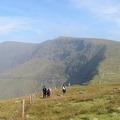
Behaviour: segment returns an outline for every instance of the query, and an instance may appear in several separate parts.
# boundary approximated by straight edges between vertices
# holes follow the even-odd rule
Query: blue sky
[[[117,41],[120,41],[120,0],[0,0],[0,42],[9,41],[16,41],[34,43],[40,43],[46,40],[57,38],[57,37],[62,36],[78,37],[83,38],[98,38],[109,39]]]

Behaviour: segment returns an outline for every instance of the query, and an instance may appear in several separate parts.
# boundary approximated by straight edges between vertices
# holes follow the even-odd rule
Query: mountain
[[[4,99],[17,96],[21,96],[37,90],[37,92],[41,90],[43,85],[54,87],[60,87],[63,83],[68,84],[96,84],[112,82],[120,82],[120,42],[117,42],[109,40],[90,38],[85,38],[63,37],[59,37],[53,40],[49,40],[39,44],[15,43],[10,42],[6,43],[1,43],[0,45],[1,53],[2,56],[1,63],[4,63],[6,65],[1,64],[0,83],[0,99]],[[2,52],[3,47],[4,50],[8,52]],[[8,46],[6,49],[4,46]],[[5,53],[5,57],[3,54]],[[6,62],[4,61],[6,58]]]
[[[27,43],[13,42],[7,41],[9,42],[6,42],[0,43],[0,72],[2,72],[12,68],[20,65],[21,64],[22,64],[28,60],[32,52],[34,51],[35,47],[36,44]]]

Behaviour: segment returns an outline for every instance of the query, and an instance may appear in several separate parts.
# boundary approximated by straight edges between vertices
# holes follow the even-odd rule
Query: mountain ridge
[[[58,38],[51,40],[49,40],[39,44],[30,44],[27,56],[27,60],[17,66],[14,67],[1,73],[0,74],[0,81],[1,83],[0,88],[2,89],[6,89],[2,86],[9,86],[8,89],[1,99],[8,97],[16,96],[16,94],[19,96],[30,93],[30,92],[35,91],[40,91],[44,85],[54,87],[58,87],[62,85],[64,83],[69,84],[67,83],[74,84],[85,84],[83,83],[92,84],[97,84],[111,82],[119,82],[120,80],[120,74],[119,76],[120,70],[119,64],[120,58],[120,42],[111,41],[102,39],[90,38],[84,38],[64,37],[58,37]],[[8,95],[8,91],[13,95]],[[10,84],[10,83],[14,83],[15,84]],[[18,88],[18,84],[19,82],[19,86]]]

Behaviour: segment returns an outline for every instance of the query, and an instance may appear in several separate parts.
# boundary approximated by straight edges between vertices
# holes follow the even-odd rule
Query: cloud
[[[1,35],[5,35],[10,34],[16,32],[21,32],[19,31],[24,32],[28,33],[26,32],[30,31],[33,32],[39,35],[43,34],[42,33],[42,30],[40,28],[39,23],[40,25],[40,20],[35,20],[31,18],[16,17],[0,17],[0,33]]]
[[[92,14],[102,18],[103,19],[110,21],[112,21],[116,22],[115,18],[116,19],[118,19],[120,14],[120,5],[118,0],[113,0],[115,1],[111,0],[70,0],[72,6],[77,9],[84,9],[89,10],[87,11],[92,13]]]
[[[77,10],[86,12],[96,19],[94,22],[96,22],[96,24],[99,28],[100,32],[98,33],[97,34],[94,30],[95,34],[92,36],[96,36],[96,33],[99,37],[103,37],[109,39],[119,40],[120,36],[120,1],[118,0],[69,0],[69,1],[71,4],[72,8],[77,9]],[[99,34],[102,33],[102,35]]]
[[[25,29],[26,23],[25,19],[16,17],[0,17],[0,34],[6,34],[20,30],[21,30]]]

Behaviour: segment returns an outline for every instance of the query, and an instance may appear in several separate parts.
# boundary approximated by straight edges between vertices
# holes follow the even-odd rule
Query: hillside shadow
[[[87,64],[82,65],[78,65],[77,68],[77,72],[73,73],[75,74],[69,75],[69,77],[65,83],[65,84],[69,84],[70,83],[71,85],[76,84],[83,84],[89,82],[94,76],[94,75],[98,74],[98,69],[99,65],[105,58],[104,54],[106,49],[106,48],[104,45],[98,52],[95,56],[94,56],[87,62],[85,63]]]

